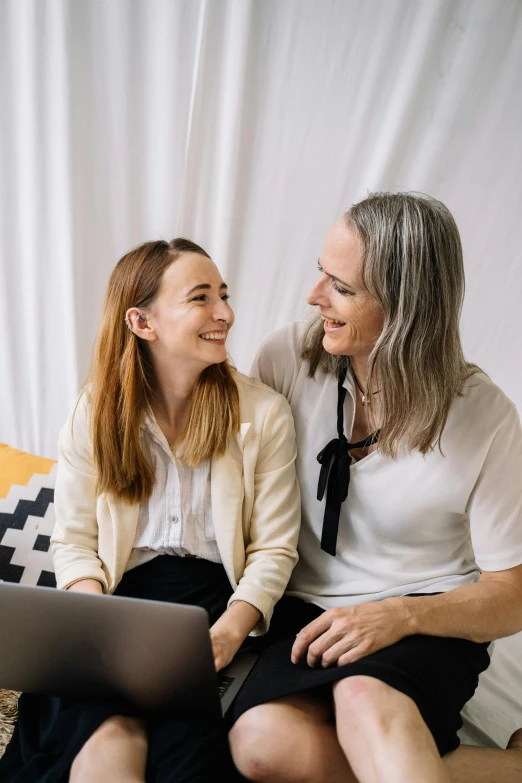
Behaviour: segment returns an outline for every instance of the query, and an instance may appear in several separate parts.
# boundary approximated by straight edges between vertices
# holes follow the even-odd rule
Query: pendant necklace
[[[377,390],[368,395],[366,394],[361,386],[355,373],[352,370],[352,374],[355,381],[356,385],[362,396],[362,400],[361,401],[363,406],[367,406],[371,401],[371,396],[378,394],[381,390]]]

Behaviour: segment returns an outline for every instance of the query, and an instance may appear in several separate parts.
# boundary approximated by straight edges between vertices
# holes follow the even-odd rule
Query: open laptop
[[[210,641],[207,612],[200,607],[123,597],[95,595],[0,582],[0,688],[72,698],[120,697],[145,710],[156,710],[178,708],[215,713],[226,713],[258,657],[252,653],[239,654],[231,664],[216,675]]]

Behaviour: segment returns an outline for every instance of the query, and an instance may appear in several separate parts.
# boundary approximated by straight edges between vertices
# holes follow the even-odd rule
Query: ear
[[[125,320],[128,327],[134,334],[142,339],[149,341],[156,341],[156,335],[154,330],[149,323],[147,316],[143,311],[138,308],[134,307],[128,309],[125,316]]]

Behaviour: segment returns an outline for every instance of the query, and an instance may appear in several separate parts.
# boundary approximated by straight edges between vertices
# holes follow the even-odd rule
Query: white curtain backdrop
[[[53,458],[59,429],[85,378],[107,278],[118,257],[144,239],[185,234],[204,246],[218,263],[230,287],[237,318],[229,347],[239,369],[246,370],[262,338],[282,323],[305,314],[304,295],[316,276],[316,262],[327,229],[349,205],[373,190],[422,190],[441,198],[454,213],[462,233],[467,269],[467,295],[462,324],[467,357],[481,365],[522,410],[522,275],[520,269],[522,186],[522,90],[522,6],[519,0],[129,0],[0,0],[0,311],[3,325],[0,343],[0,441]]]
[[[442,199],[453,212],[462,232],[467,272],[467,295],[462,324],[466,356],[482,366],[522,410],[522,218],[522,3],[518,0],[0,0],[0,442],[55,458],[57,434],[85,378],[107,278],[119,257],[142,240],[186,235],[203,245],[215,259],[230,287],[237,318],[229,348],[238,367],[246,371],[262,338],[285,322],[305,315],[304,295],[316,276],[316,262],[327,229],[351,204],[373,190],[421,190]],[[522,720],[521,635],[498,643],[496,657],[468,711],[468,739],[502,744]]]

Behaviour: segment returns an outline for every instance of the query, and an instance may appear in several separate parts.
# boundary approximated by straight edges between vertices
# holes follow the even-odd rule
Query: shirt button
[[[177,515],[173,515],[172,517],[171,515],[171,520],[173,523],[177,523],[179,520]]]

